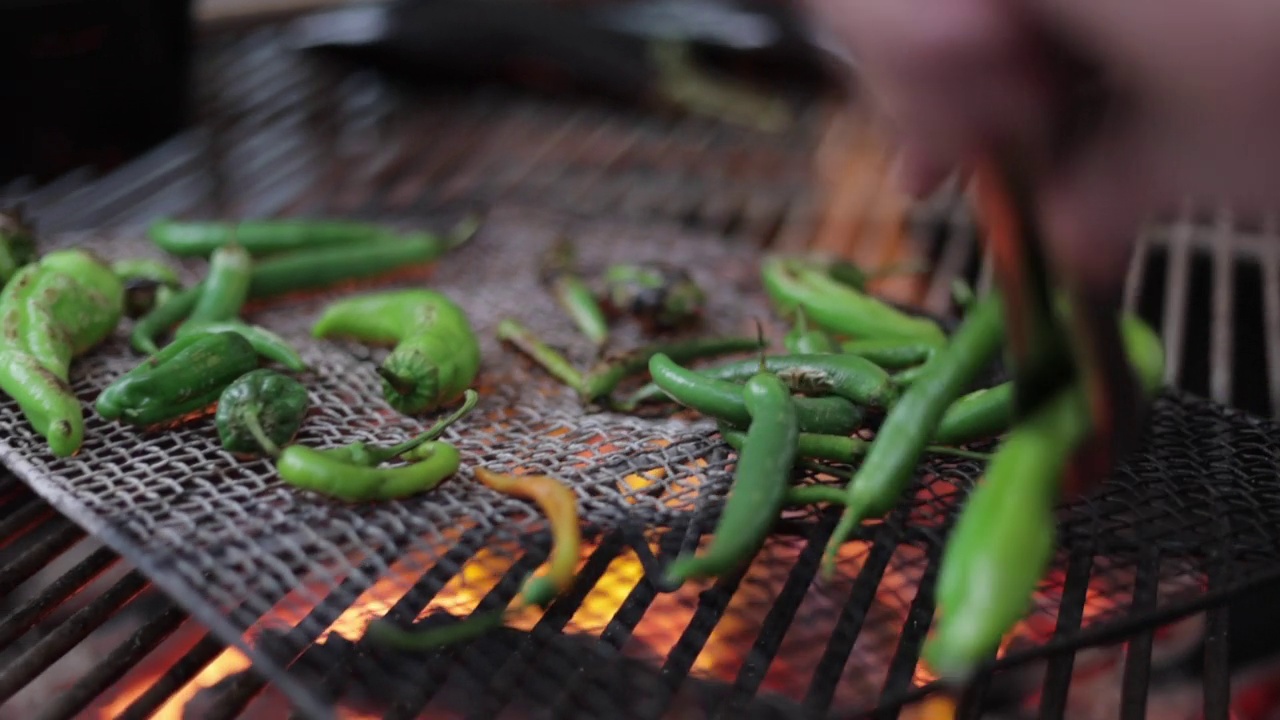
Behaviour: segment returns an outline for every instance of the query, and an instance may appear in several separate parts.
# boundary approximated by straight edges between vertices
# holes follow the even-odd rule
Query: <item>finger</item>
[[[912,149],[911,165],[954,166],[989,142],[1038,143],[1055,92],[1049,81],[1032,34],[1022,19],[997,0],[952,0],[924,5],[918,0],[810,0],[812,4],[856,58],[864,82],[882,112],[891,119],[897,136]]]

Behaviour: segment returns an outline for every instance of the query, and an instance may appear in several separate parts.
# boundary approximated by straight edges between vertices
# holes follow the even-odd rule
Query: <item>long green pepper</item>
[[[921,377],[903,393],[894,406],[890,408],[863,463],[847,487],[848,498],[845,509],[828,543],[824,558],[823,571],[828,577],[833,570],[836,553],[855,527],[865,519],[885,513],[898,502],[925,447],[934,434],[947,408],[999,350],[1004,335],[1000,301],[996,295],[988,295],[976,303],[951,340],[927,365]]]
[[[1086,437],[1092,424],[1086,392],[1078,383],[1049,401],[1008,434],[988,466],[984,479],[970,495],[946,543],[936,589],[938,619],[922,653],[931,670],[946,678],[960,679],[996,648],[1005,634],[1023,615],[1053,553],[1056,522],[1053,511],[1059,494],[1061,476],[1070,455]],[[1136,316],[1124,316],[1121,321],[1126,350],[1148,398],[1162,386],[1165,352],[1158,336]]]
[[[649,370],[657,385],[674,400],[684,406],[735,427],[748,427],[751,422],[751,415],[745,399],[743,386],[732,382],[705,377],[694,371],[681,366],[665,354],[657,354],[650,359]],[[842,397],[794,397],[801,432],[835,435],[851,433],[860,426],[864,414],[858,406]]]
[[[465,219],[444,238],[425,232],[400,233],[381,225],[337,219],[280,219],[246,220],[237,222],[156,220],[149,228],[148,235],[156,245],[171,254],[184,257],[207,257],[229,244],[239,244],[255,257],[325,247],[350,247],[382,241],[423,243],[435,246],[441,255],[470,236],[478,225],[479,219],[473,216]]]
[[[789,388],[775,376],[763,371],[746,382],[743,392],[752,418],[743,450],[736,464],[734,482],[711,543],[704,553],[676,558],[665,574],[666,583],[678,585],[691,578],[717,577],[739,568],[761,544],[776,520],[784,504],[796,455],[799,426],[795,405]]]
[[[188,316],[188,321],[196,323],[228,321],[238,317],[248,296],[253,264],[249,253],[238,245],[232,244],[216,249],[210,258],[209,269],[198,300]]]

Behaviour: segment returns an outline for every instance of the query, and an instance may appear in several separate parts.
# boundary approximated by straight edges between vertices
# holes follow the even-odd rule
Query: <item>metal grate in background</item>
[[[340,559],[348,570],[299,599],[260,585],[258,603],[232,613],[222,643],[270,614],[275,622],[252,630],[264,668],[294,666],[294,693],[342,688],[345,703],[395,697],[390,716],[408,716],[418,707],[485,698],[505,708],[549,707],[563,716],[629,709],[645,715],[691,706],[795,716],[800,710],[853,709],[878,697],[892,706],[928,681],[915,664],[931,608],[929,584],[946,516],[976,469],[958,465],[939,472],[959,487],[934,482],[850,550],[839,583],[811,585],[831,518],[802,516],[787,521],[748,573],[705,591],[660,595],[637,571],[656,552],[669,557],[714,519],[714,503],[693,523],[669,513],[675,529],[656,538],[624,523],[595,539],[578,590],[519,630],[441,658],[390,657],[355,647],[337,631],[312,644],[354,605],[360,618],[386,610],[407,620],[429,605],[459,614],[508,598],[541,560],[546,544],[534,542],[528,552],[492,552],[492,538],[464,534],[444,557],[411,557],[402,579],[378,588],[400,547]],[[119,226],[124,238],[157,214],[351,213],[359,216],[438,219],[475,204],[504,206],[485,231],[485,238],[544,237],[569,224],[601,240],[595,252],[698,246],[704,267],[744,266],[742,285],[749,285],[750,247],[815,225],[807,155],[821,118],[816,111],[796,134],[770,140],[698,122],[640,120],[600,108],[581,109],[487,94],[417,108],[365,77],[337,85],[274,48],[266,31],[213,54],[208,70],[210,128],[182,137],[119,173],[76,190],[74,177],[27,198],[47,231]],[[1148,628],[1158,605],[1170,616],[1193,609],[1184,600],[1260,578],[1275,554],[1274,526],[1249,526],[1250,502],[1272,503],[1262,474],[1253,492],[1237,492],[1245,464],[1274,469],[1274,430],[1176,396],[1162,406],[1153,456],[1133,466],[1142,476],[1065,518],[1067,552],[1023,638],[1043,654],[1050,634],[1063,646],[1086,640],[1074,627],[1096,623],[1094,638],[1126,617]],[[1135,298],[1158,298],[1137,307],[1159,324],[1179,357],[1192,357],[1202,346],[1177,283],[1192,254],[1174,248],[1164,298],[1157,290],[1161,266],[1153,260]],[[932,288],[947,286],[947,272],[980,273],[963,220],[936,211],[919,226],[936,234],[942,255]],[[267,700],[259,678],[236,675],[206,699],[209,717],[224,717]],[[696,427],[662,452],[666,462],[729,459]],[[1049,716],[1065,702],[1072,655],[1053,658],[1042,704]],[[1151,508],[1141,524],[1155,545],[1114,534],[1118,508]],[[1240,503],[1239,521],[1210,513],[1199,537],[1177,532],[1191,512]],[[704,476],[703,489],[723,493],[724,473],[683,468],[670,475]],[[1226,690],[1225,664],[1207,683],[1206,705]],[[1137,670],[1124,683],[1129,708],[1146,692]],[[185,580],[234,598],[225,583],[189,572]],[[1202,472],[1222,481],[1222,489],[1175,485]],[[545,306],[542,322],[568,340],[553,310]],[[1173,379],[1187,377],[1191,359],[1170,364]],[[602,636],[602,641],[558,637],[560,629]],[[167,559],[152,557],[150,571],[173,574]],[[44,638],[35,646],[50,657],[62,645]],[[1147,256],[1157,258],[1167,240],[1155,237]],[[394,543],[408,540],[403,523],[389,536]],[[1203,577],[1209,565],[1238,573]],[[277,308],[268,316],[287,320],[293,308]],[[27,655],[18,667],[38,669],[38,659]],[[1107,599],[1101,607],[1083,602],[1095,593]],[[1218,298],[1224,273],[1210,274]],[[1200,547],[1223,553],[1206,563]],[[617,477],[618,467],[604,464],[602,476]],[[1173,228],[1191,238],[1204,231]],[[619,457],[634,470],[646,464]],[[242,497],[229,512],[245,512]]]

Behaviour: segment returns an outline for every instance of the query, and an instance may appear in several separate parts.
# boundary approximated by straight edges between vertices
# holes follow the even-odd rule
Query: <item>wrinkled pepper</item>
[[[21,268],[37,261],[39,257],[35,233],[25,220],[20,209],[7,212],[0,212],[0,286],[6,284]]]
[[[603,276],[605,301],[614,314],[628,314],[638,319],[651,330],[665,330],[677,328],[697,321],[705,311],[706,294],[686,269],[664,263],[647,263],[643,264],[617,264],[607,267]]]
[[[224,389],[218,399],[215,420],[222,447],[233,454],[249,456],[258,455],[279,456],[280,447],[291,441],[301,426],[309,408],[309,399],[306,387],[296,379],[268,369],[257,369],[242,375]]]
[[[309,368],[295,348],[285,339],[265,328],[236,320],[193,323],[189,321],[183,324],[174,332],[175,340],[196,335],[224,332],[234,332],[245,338],[262,358],[273,361],[294,372],[304,372]]]
[[[21,268],[0,293],[0,331],[5,362],[0,367],[0,390],[16,400],[35,430],[45,438],[52,453],[60,458],[75,454],[83,443],[84,425],[82,409],[69,384],[71,361],[99,344],[113,332],[123,314],[124,292],[122,283],[101,260],[82,250],[59,250]]]
[[[216,404],[222,392],[237,379],[258,367],[258,357],[251,344],[236,332],[222,332],[175,340],[156,354],[122,376],[102,391],[94,403],[99,415],[108,420],[119,420],[141,428],[169,423],[208,409]]]

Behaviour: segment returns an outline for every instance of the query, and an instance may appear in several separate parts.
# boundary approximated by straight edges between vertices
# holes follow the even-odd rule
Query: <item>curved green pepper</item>
[[[242,375],[223,390],[218,400],[215,421],[222,447],[233,454],[279,456],[281,446],[287,444],[301,427],[309,406],[309,399],[306,387],[296,379],[268,369],[257,369]]]
[[[105,420],[119,419],[132,425],[147,427],[175,421],[215,405],[224,389],[238,378],[257,368],[258,357],[250,343],[237,333],[225,332],[193,337],[175,341],[157,356],[146,361],[105,388],[94,403],[98,412]]]
[[[313,336],[319,338],[346,337],[372,344],[396,344],[379,369],[383,382],[384,397],[393,408],[405,414],[426,412],[457,399],[475,381],[480,365],[480,347],[464,311],[450,299],[438,292],[421,289],[411,289],[375,293],[338,301],[326,307],[312,329]]]
[[[293,372],[305,372],[309,367],[288,341],[265,328],[236,320],[226,321],[196,322],[189,321],[181,325],[174,333],[175,340],[198,335],[223,332],[234,332],[244,337],[263,358],[276,362]]]

